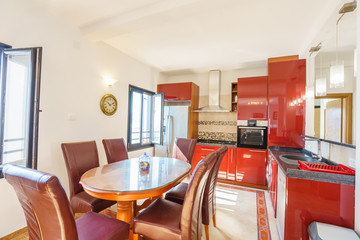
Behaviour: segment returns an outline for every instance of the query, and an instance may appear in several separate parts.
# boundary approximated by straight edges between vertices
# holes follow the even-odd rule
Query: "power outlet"
[[[349,166],[353,168],[355,168],[356,167],[356,163],[355,158],[350,158],[349,161]]]

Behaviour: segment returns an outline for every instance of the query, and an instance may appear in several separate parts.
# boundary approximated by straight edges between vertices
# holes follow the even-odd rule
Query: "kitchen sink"
[[[280,155],[280,160],[288,164],[294,165],[298,165],[298,162],[299,160],[305,162],[314,162],[318,163],[318,160],[313,158],[309,156],[299,155],[283,154],[284,155]]]

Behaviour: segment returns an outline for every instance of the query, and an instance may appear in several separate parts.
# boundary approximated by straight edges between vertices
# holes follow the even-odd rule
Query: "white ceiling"
[[[247,0],[31,0],[42,7],[80,29],[87,38],[96,41],[102,41],[118,49],[128,55],[164,72],[188,70],[195,71],[207,71],[211,69],[232,69],[236,68],[265,66],[267,58],[280,56],[306,53],[315,36],[324,26],[327,20],[339,8],[339,0],[261,0],[254,1]]]

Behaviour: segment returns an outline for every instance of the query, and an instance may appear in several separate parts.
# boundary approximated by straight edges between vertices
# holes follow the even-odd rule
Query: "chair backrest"
[[[88,170],[92,168],[99,167],[99,162],[98,153],[95,141],[90,141],[88,142],[65,143],[61,144],[61,145],[68,173],[70,188],[70,196],[72,197],[76,194],[84,190],[79,182],[82,175]]]
[[[45,240],[49,239],[74,240],[78,239],[77,229],[67,196],[59,180],[56,176],[31,169],[10,164],[6,164],[3,169],[4,177],[14,188],[21,204],[26,218],[30,240]]]
[[[210,217],[214,216],[215,208],[215,190],[218,173],[221,163],[224,157],[228,150],[228,146],[224,146],[217,150],[218,156],[214,166],[209,175],[208,180],[205,187],[203,204],[202,211],[202,220],[203,224],[208,225],[209,225]]]
[[[197,139],[180,138],[176,138],[174,143],[172,157],[177,159],[185,161],[191,164],[192,158],[195,150],[196,142],[197,144]]]
[[[181,218],[181,231],[182,239],[187,240],[200,240],[202,231],[202,204],[205,186],[208,177],[211,170],[216,162],[218,153],[214,152],[209,154],[202,160],[198,163],[194,171],[190,180],[184,200]]]
[[[104,146],[105,151],[108,163],[112,163],[123,160],[128,159],[128,155],[126,145],[124,138],[121,138],[117,139],[103,139],[102,142]]]

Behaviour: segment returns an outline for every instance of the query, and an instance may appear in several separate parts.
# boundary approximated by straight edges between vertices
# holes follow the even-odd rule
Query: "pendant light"
[[[339,10],[339,14],[341,14],[336,24],[336,60],[335,64],[330,67],[330,88],[337,88],[344,87],[344,82],[345,78],[344,73],[344,63],[338,61],[338,26],[339,22],[344,15],[345,14],[349,12],[351,12],[355,10],[357,5],[356,1],[355,1],[348,3],[344,4],[342,8]]]

